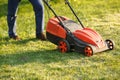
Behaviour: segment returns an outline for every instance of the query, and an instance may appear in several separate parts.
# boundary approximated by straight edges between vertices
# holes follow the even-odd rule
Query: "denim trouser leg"
[[[10,37],[17,35],[16,32],[16,14],[19,2],[21,1],[19,0],[8,0],[8,13],[7,17],[8,29],[8,33]]]
[[[44,8],[42,2],[42,0],[29,0],[33,6],[34,11],[35,13],[36,27],[36,36],[38,36],[43,32],[44,28]]]

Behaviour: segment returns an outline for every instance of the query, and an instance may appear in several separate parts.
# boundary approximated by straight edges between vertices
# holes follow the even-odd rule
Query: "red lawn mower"
[[[58,16],[51,7],[47,1],[43,0],[43,1],[53,13],[56,16],[54,17],[49,19],[49,20],[46,27],[46,35],[48,40],[54,44],[58,46],[59,51],[63,53],[71,51],[75,51],[81,53],[82,53],[87,56],[91,56],[95,53],[104,51],[109,50],[113,50],[114,48],[114,42],[112,40],[108,39],[104,41],[101,36],[100,34],[99,34],[95,31],[89,28],[85,28],[84,26],[76,14],[71,6],[69,1],[67,0],[65,0],[65,2],[69,7],[72,12],[77,19],[79,23],[79,24],[72,20],[66,17],[62,16]]]

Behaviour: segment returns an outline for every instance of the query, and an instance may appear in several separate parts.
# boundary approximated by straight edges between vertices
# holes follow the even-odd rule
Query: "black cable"
[[[48,19],[50,19],[50,13],[48,8],[45,4],[45,8],[46,10],[48,15]],[[50,2],[50,0],[45,0],[48,2]]]

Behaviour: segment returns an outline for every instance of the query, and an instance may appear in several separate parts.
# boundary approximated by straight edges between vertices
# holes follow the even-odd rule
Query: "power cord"
[[[46,10],[48,15],[48,19],[50,19],[50,13],[48,8],[45,4],[45,8]],[[49,3],[51,0],[45,0]]]

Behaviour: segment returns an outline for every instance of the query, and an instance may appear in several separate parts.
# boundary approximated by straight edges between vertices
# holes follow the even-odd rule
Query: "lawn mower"
[[[86,56],[91,56],[96,53],[108,50],[113,50],[114,48],[114,42],[112,40],[108,39],[104,41],[101,36],[100,34],[99,34],[95,31],[89,28],[84,27],[84,26],[80,20],[71,6],[69,1],[67,0],[65,0],[65,5],[66,3],[74,15],[77,19],[79,23],[76,22],[64,16],[58,16],[50,5],[46,0],[43,0],[43,1],[53,13],[55,16],[49,19],[49,20],[46,27],[46,36],[49,41],[58,46],[58,50],[62,53],[64,53],[68,52],[73,51],[77,52],[82,53]]]

